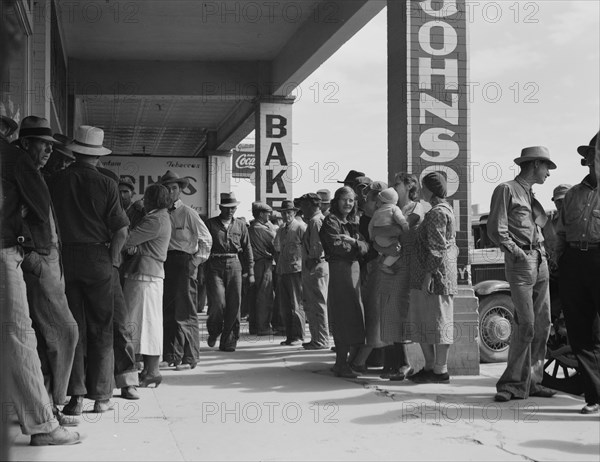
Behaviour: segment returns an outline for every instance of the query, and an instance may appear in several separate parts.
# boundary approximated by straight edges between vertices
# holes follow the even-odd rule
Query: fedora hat
[[[350,170],[346,177],[343,181],[338,181],[336,182],[346,184],[350,185],[353,185],[358,177],[364,177],[365,173],[354,170]]]
[[[589,144],[590,145],[583,145],[578,147],[577,150],[580,155],[586,157],[589,151],[590,150],[595,149],[596,144],[598,135],[597,133],[591,140]]]
[[[58,152],[71,160],[75,160],[75,157],[73,153],[67,146],[73,143],[71,139],[65,135],[56,132],[53,136],[56,141],[53,146],[53,152]]]
[[[327,189],[320,189],[317,191],[317,195],[321,198],[321,204],[327,204],[331,202],[331,192]]]
[[[87,125],[81,125],[76,129],[73,142],[66,147],[74,153],[93,156],[104,156],[109,154],[113,151],[103,147],[104,131],[99,128]]]
[[[180,186],[180,188],[185,188],[189,183],[189,178],[182,178],[177,174],[169,170],[165,174],[160,177],[160,184],[165,185],[172,183],[178,183]]]
[[[234,192],[230,192],[226,193],[221,193],[220,196],[220,202],[219,206],[224,207],[235,207],[239,205],[241,203],[236,200],[236,198]]]
[[[283,200],[278,210],[282,212],[285,211],[298,211],[299,209],[294,205],[294,201],[292,200]]]
[[[22,119],[18,135],[18,139],[31,138],[40,139],[54,143],[56,141],[53,135],[51,127],[47,119],[34,116],[29,116]]]
[[[520,157],[513,160],[518,166],[524,162],[536,160],[541,160],[546,161],[549,165],[549,169],[556,169],[556,164],[551,160],[548,148],[541,146],[535,146],[522,149]]]
[[[130,189],[132,192],[135,191],[135,186],[133,182],[130,177],[127,176],[125,177],[120,178],[118,184],[120,186],[122,185]]]

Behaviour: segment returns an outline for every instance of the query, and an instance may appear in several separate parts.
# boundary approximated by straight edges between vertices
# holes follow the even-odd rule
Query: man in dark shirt
[[[76,158],[75,163],[52,177],[49,182],[51,196],[55,206],[63,240],[63,257],[67,296],[70,308],[79,326],[80,340],[77,347],[68,392],[72,399],[62,410],[66,415],[81,415],[84,395],[95,401],[94,412],[104,412],[111,409],[114,365],[113,346],[113,265],[118,265],[120,252],[127,235],[128,219],[120,204],[117,186],[114,181],[99,172],[96,168],[99,158],[112,152],[102,146],[104,130],[90,126],[80,126],[76,131],[74,141],[68,148],[72,150]]]
[[[598,170],[600,158],[600,144],[598,133],[587,146],[579,146],[578,151],[583,157],[582,164],[589,167],[589,173],[582,182],[569,189],[564,198],[563,208],[559,218],[557,234],[556,254],[559,259],[559,285],[569,342],[579,364],[579,370],[583,379],[586,404],[581,410],[582,414],[598,413],[600,409],[600,228],[600,195],[598,189]]]
[[[31,336],[32,326],[21,265],[23,258],[23,251],[21,245],[24,241],[21,209],[26,207],[30,220],[40,222],[47,220],[46,210],[40,205],[47,203],[41,191],[35,187],[38,173],[29,163],[23,163],[23,152],[9,144],[4,137],[0,135],[0,167],[2,179],[2,200],[0,208],[0,292],[3,324],[6,328],[3,333],[3,343],[0,349],[3,385],[6,392],[3,411],[8,412],[11,405],[16,414],[23,433],[31,436],[31,445],[48,445],[73,444],[79,442],[81,438],[78,432],[70,432],[60,425],[53,414],[52,401],[44,384],[40,360],[36,350],[37,343],[35,337]]]
[[[247,277],[250,284],[254,284],[253,255],[247,228],[243,220],[233,218],[239,204],[232,192],[222,194],[219,206],[221,212],[219,216],[209,219],[206,224],[212,238],[211,254],[207,264],[206,273],[208,304],[207,330],[209,335],[207,344],[211,347],[215,346],[217,338],[221,335],[219,350],[229,352],[235,351],[239,337],[240,325],[240,313],[242,282],[242,276]]]
[[[274,299],[273,274],[274,241],[276,233],[275,227],[269,220],[272,210],[270,206],[262,202],[253,202],[252,207],[252,212],[255,219],[250,222],[249,233],[254,259],[255,284],[251,286],[246,296],[249,304],[249,328],[250,334],[263,335],[271,335],[275,332],[271,328],[271,323]]]
[[[39,206],[43,208],[45,217],[43,221],[38,221],[34,214],[29,214],[27,208],[24,217],[26,239],[24,243],[25,255],[22,266],[27,288],[27,294],[30,312],[38,342],[38,350],[46,385],[54,403],[53,410],[61,425],[75,425],[79,423],[75,417],[62,415],[57,406],[63,404],[66,398],[67,388],[78,338],[77,324],[69,308],[65,292],[65,286],[59,250],[59,235],[57,223],[48,188],[40,170],[45,164],[53,151],[54,138],[47,120],[33,115],[22,119],[19,134],[19,142],[22,149],[21,167],[36,173],[29,176],[32,182],[30,187],[34,188],[41,194]]]

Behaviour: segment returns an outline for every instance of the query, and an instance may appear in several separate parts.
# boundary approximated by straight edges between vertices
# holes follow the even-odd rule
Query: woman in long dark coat
[[[361,298],[360,285],[360,271],[358,258],[368,252],[368,245],[359,234],[356,216],[357,210],[356,194],[350,187],[342,187],[336,191],[332,202],[330,214],[326,217],[319,233],[329,267],[328,306],[329,318],[336,349],[336,360],[333,370],[334,374],[339,377],[353,378],[357,377],[348,364],[348,355],[352,347],[358,347],[365,342],[364,310]]]

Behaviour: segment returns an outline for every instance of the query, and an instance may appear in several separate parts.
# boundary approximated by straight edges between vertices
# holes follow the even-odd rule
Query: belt
[[[170,250],[166,253],[168,254],[183,255],[192,255],[192,254],[179,250]]]
[[[210,258],[235,258],[239,255],[236,253],[212,253],[210,256]]]
[[[578,241],[574,242],[568,242],[569,247],[580,250],[581,251],[596,250],[600,249],[600,243],[592,243],[584,241]]]
[[[0,248],[9,248],[14,247],[18,245],[22,245],[25,241],[25,239],[23,236],[19,236],[15,239],[0,239]]]
[[[542,245],[540,242],[533,244],[528,244],[520,245],[522,244],[517,244],[518,247],[524,250],[536,250],[541,249]]]
[[[110,244],[107,242],[102,242],[84,243],[64,242],[62,244],[63,246],[74,247],[83,247],[102,246],[109,247]]]

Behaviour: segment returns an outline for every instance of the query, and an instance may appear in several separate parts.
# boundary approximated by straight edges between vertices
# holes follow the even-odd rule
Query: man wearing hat
[[[49,203],[47,191],[38,187],[39,173],[28,155],[10,143],[0,134],[0,154],[3,202],[0,211],[0,272],[2,289],[0,293],[3,325],[17,327],[4,330],[1,351],[3,368],[2,372],[3,388],[5,403],[13,403],[16,414],[23,434],[31,435],[31,445],[50,445],[73,444],[82,440],[78,432],[70,432],[59,424],[54,406],[47,406],[54,400],[46,387],[38,352],[36,338],[28,333],[32,332],[32,323],[22,267],[24,235],[22,210],[27,210],[28,219],[32,222],[45,223],[49,221]]]
[[[600,156],[600,141],[597,133],[592,139],[589,144],[578,148],[578,152],[583,157],[582,164],[588,166],[589,172],[582,182],[574,186],[565,193],[563,211],[559,217],[556,251],[560,267],[559,286],[569,342],[579,364],[578,371],[582,374],[586,404],[580,411],[584,414],[598,413],[600,409],[600,228],[600,195],[598,189],[598,160]]]
[[[317,194],[321,200],[320,205],[321,214],[322,212],[323,216],[326,216],[329,212],[329,210],[331,206],[331,192],[327,189],[318,189]]]
[[[357,182],[357,178],[366,176],[365,175],[365,173],[358,171],[354,170],[350,170],[349,172],[343,181],[337,181],[337,183],[341,183],[345,186],[349,186],[353,188]]]
[[[327,305],[327,299],[329,276],[329,266],[326,260],[320,238],[319,233],[325,218],[320,209],[321,199],[319,195],[314,193],[307,193],[299,198],[299,204],[302,209],[307,226],[302,239],[302,285],[304,301],[304,309],[308,321],[311,338],[310,342],[304,343],[303,347],[308,350],[317,350],[329,348],[329,335]]]
[[[207,342],[210,347],[214,347],[220,335],[220,341],[219,350],[232,353],[236,349],[240,330],[240,315],[242,284],[244,276],[250,285],[254,284],[254,269],[253,254],[247,227],[243,220],[233,217],[239,204],[233,192],[220,194],[220,215],[207,220],[207,226],[213,242],[209,259],[206,270],[208,309],[207,329],[209,336]]]
[[[66,168],[75,161],[75,157],[71,151],[66,147],[73,141],[66,136],[58,133],[53,134],[54,141],[52,154],[46,165],[41,170],[45,177],[49,177],[56,172]]]
[[[174,366],[179,370],[195,368],[199,359],[200,337],[196,301],[197,267],[208,259],[212,242],[211,236],[206,226],[196,211],[181,201],[181,191],[188,186],[189,180],[169,170],[161,178],[160,182],[169,190],[172,202],[169,212],[172,228],[171,236],[164,268],[165,273],[163,303],[163,319],[164,337],[163,360],[170,366]]]
[[[506,275],[511,291],[511,297],[515,307],[515,323],[510,343],[507,367],[496,386],[495,400],[501,402],[517,399],[525,399],[530,396],[551,398],[556,392],[541,385],[547,342],[550,330],[549,271],[543,241],[542,229],[547,220],[544,209],[534,196],[532,190],[533,184],[543,184],[556,165],[550,158],[548,148],[541,146],[523,148],[520,156],[513,161],[520,166],[520,172],[515,179],[497,186],[493,193],[488,220],[488,236],[504,252]]]
[[[305,315],[302,305],[302,241],[306,228],[306,224],[295,219],[297,209],[292,200],[283,200],[280,210],[284,223],[277,231],[275,242],[275,249],[277,254],[278,294],[279,308],[286,331],[286,340],[280,343],[284,345],[297,345],[304,337]]]
[[[81,415],[84,396],[95,401],[93,412],[104,412],[113,408],[112,398],[114,366],[113,343],[113,318],[114,312],[113,267],[119,265],[121,249],[126,239],[129,221],[120,204],[117,184],[97,170],[96,166],[100,158],[112,152],[103,146],[104,131],[97,127],[82,125],[76,129],[73,142],[67,146],[75,156],[76,160],[70,167],[55,174],[49,179],[49,188],[56,212],[63,242],[62,251],[67,297],[70,309],[78,325],[79,338],[68,389],[71,400],[62,410],[66,415]]]
[[[36,183],[29,186],[41,193],[43,200],[39,205],[45,212],[45,219],[41,222],[32,214],[26,213],[24,221],[26,232],[26,239],[23,244],[25,255],[22,266],[26,283],[30,312],[38,341],[38,350],[48,390],[53,399],[55,413],[64,423],[77,424],[77,420],[69,416],[62,416],[56,405],[63,404],[66,398],[68,382],[70,376],[78,338],[77,324],[71,313],[65,293],[65,282],[61,265],[58,225],[47,185],[39,171],[45,164],[55,142],[48,120],[34,116],[30,116],[23,119],[19,133],[18,143],[25,152],[22,168],[39,172],[30,179]]]
[[[272,208],[268,204],[259,201],[252,203],[252,213],[254,217],[248,230],[254,258],[254,266],[255,284],[251,286],[246,296],[249,302],[249,328],[250,334],[261,335],[271,335],[275,332],[271,328],[274,298],[273,277],[272,271],[275,251],[274,244],[276,229],[269,219],[272,212]]]
[[[122,206],[130,221],[130,229],[133,229],[145,215],[143,208],[143,200],[133,201],[135,193],[135,186],[131,177],[129,176],[124,176],[119,179],[118,185],[121,203]]]

